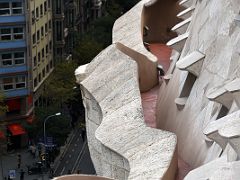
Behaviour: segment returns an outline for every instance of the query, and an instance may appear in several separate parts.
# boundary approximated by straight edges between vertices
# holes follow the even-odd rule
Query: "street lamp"
[[[51,115],[45,118],[44,123],[44,145],[46,145],[46,132],[45,127],[46,121],[52,117],[56,116],[60,116],[61,114],[59,111],[58,113]]]

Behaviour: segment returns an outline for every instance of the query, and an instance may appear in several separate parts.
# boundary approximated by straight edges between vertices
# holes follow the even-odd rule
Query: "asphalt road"
[[[84,143],[81,136],[81,129],[78,129],[73,136],[73,137],[64,155],[61,159],[61,161],[57,168],[55,170],[55,176],[59,176],[72,173],[76,173],[78,169],[79,171],[80,169],[81,174],[95,174],[95,172],[90,156],[87,144],[86,136]]]

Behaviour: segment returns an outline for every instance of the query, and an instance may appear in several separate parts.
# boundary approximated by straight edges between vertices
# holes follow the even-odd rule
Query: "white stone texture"
[[[213,180],[238,180],[240,176],[240,161],[227,162],[227,160],[226,156],[221,157],[213,161],[198,168],[191,171],[184,179],[185,180],[206,180],[204,179]]]
[[[172,40],[168,44],[175,47],[177,51],[181,52],[180,59],[197,50],[201,51],[205,56],[197,78],[185,103],[183,109],[179,110],[174,101],[181,93],[189,73],[175,68],[176,61],[172,61],[167,84],[163,83],[158,96],[157,112],[158,128],[164,129],[176,133],[178,137],[178,155],[193,168],[197,168],[187,175],[186,179],[230,179],[239,180],[239,161],[235,161],[236,153],[240,154],[239,125],[238,121],[231,123],[235,116],[239,119],[239,94],[232,90],[236,86],[225,87],[225,85],[237,78],[240,78],[240,28],[234,20],[240,11],[240,0],[185,0],[181,4],[189,7],[194,5],[195,9],[191,16],[192,20],[185,34]],[[86,117],[90,152],[98,175],[105,174],[109,177],[124,179],[162,179],[173,161],[176,145],[176,136],[172,133],[165,131],[147,128],[144,123],[140,95],[138,88],[138,71],[135,63],[130,58],[119,51],[112,45],[97,56],[83,71],[84,80],[81,84],[87,115],[93,113],[92,115]],[[141,25],[141,16],[143,5],[149,1],[143,0],[115,22],[113,30],[113,43],[119,42],[131,49],[147,56],[154,63],[157,59],[145,49],[142,42]],[[229,108],[229,114],[221,119],[216,120],[221,109],[221,103]],[[224,149],[224,157],[218,158]],[[204,134],[211,134],[208,139]]]
[[[223,104],[233,111],[239,110],[231,98],[231,95],[212,103],[207,97],[210,89],[217,87],[223,87],[226,83],[240,77],[240,70],[239,66],[240,62],[239,48],[240,42],[240,27],[237,26],[234,19],[240,11],[240,0],[199,0],[195,5],[195,9],[192,15],[192,20],[188,29],[189,35],[181,54],[180,59],[197,50],[201,51],[205,56],[200,73],[191,90],[191,92],[184,107],[181,111],[178,110],[174,101],[179,95],[185,82],[187,76],[186,72],[175,69],[171,78],[167,84],[162,84],[158,97],[157,112],[158,128],[165,129],[177,134],[179,151],[178,152],[182,159],[193,167],[198,167],[211,160],[217,158],[219,154],[211,150],[214,145],[207,141],[203,132],[209,122],[216,120],[220,108],[218,103]],[[218,97],[219,88],[214,94]]]
[[[90,72],[86,78],[81,83],[81,89],[83,93],[86,110],[86,120],[88,140],[91,156],[98,175],[110,177],[117,179],[161,179],[167,177],[171,171],[170,177],[174,177],[174,172],[176,169],[176,136],[172,133],[147,127],[144,122],[141,100],[138,81],[137,63],[117,49],[115,45],[112,45],[106,49],[89,64],[84,72]],[[108,54],[106,59],[106,54]]]
[[[147,0],[142,0],[136,5],[131,9],[115,21],[112,32],[112,42],[118,44],[118,49],[129,56],[138,63],[138,71],[140,90],[141,92],[145,92],[156,86],[159,82],[158,79],[157,62],[157,58],[153,54],[148,51],[148,42],[143,42],[142,32],[144,27],[142,23],[144,12],[145,4],[149,2],[151,3],[155,3],[155,1]]]
[[[142,0],[129,11],[115,21],[113,29],[113,43],[117,43],[118,42],[123,44],[133,50],[142,54],[146,55],[150,61],[157,62],[157,58],[152,54],[148,51],[146,49],[143,44],[141,26],[142,28],[141,22],[142,16],[141,18],[142,12],[143,7],[144,9],[144,4],[145,4],[152,1],[150,0]]]
[[[183,33],[185,34],[181,34],[175,38],[174,38],[167,42],[167,46],[169,46],[175,50],[180,53],[182,50],[189,35],[189,33],[187,32]]]
[[[195,9],[195,6],[190,6],[190,7],[182,11],[178,14],[177,13],[177,17],[184,19],[187,19],[192,16],[193,13]]]
[[[205,55],[198,51],[195,51],[191,53],[185,57],[181,58],[176,64],[177,67],[181,70],[186,70],[198,77],[201,71],[204,57],[205,57]]]
[[[189,25],[192,19],[190,16],[189,18],[188,18],[181,22],[177,24],[170,30],[175,31],[176,31],[178,35],[184,34],[186,32]]]

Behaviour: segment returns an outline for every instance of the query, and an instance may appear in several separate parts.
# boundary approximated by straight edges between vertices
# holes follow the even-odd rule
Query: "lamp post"
[[[56,116],[60,116],[61,114],[59,111],[58,113],[51,115],[45,118],[44,123],[44,145],[46,145],[46,130],[45,127],[47,126],[45,126],[48,119],[50,119],[52,117]]]

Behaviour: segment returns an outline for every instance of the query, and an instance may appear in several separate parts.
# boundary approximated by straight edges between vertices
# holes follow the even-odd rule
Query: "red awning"
[[[5,139],[5,135],[1,130],[0,133],[0,139]]]
[[[13,136],[19,135],[26,134],[26,132],[24,128],[19,124],[15,123],[17,124],[12,124],[8,125],[8,128],[10,132],[11,132]]]

